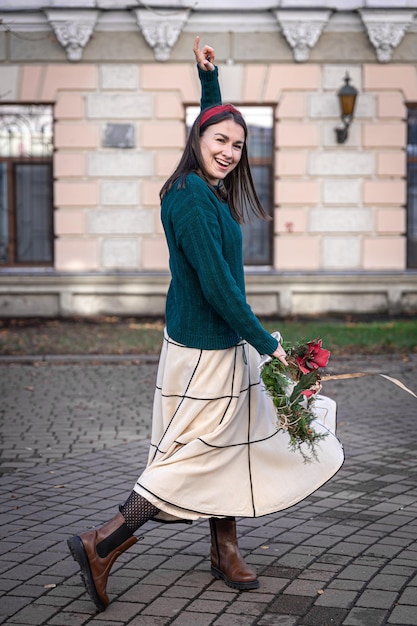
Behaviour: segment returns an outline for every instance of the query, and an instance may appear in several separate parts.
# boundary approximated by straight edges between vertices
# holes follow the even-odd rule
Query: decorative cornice
[[[376,51],[378,61],[382,63],[388,63],[391,59],[394,51],[403,38],[405,33],[411,26],[413,22],[414,12],[410,10],[392,10],[388,11],[366,10],[362,10],[360,13],[369,38]]]
[[[287,41],[293,50],[294,60],[298,62],[304,62],[308,60],[311,51],[316,44],[331,15],[331,11],[327,10],[312,11],[302,10],[287,11],[285,10],[276,10],[275,14]]]
[[[242,0],[144,0],[140,2],[136,0],[1,0],[1,11],[37,11],[49,9],[75,9],[128,10],[136,8],[140,5],[150,11],[171,10],[181,10],[188,9],[205,14],[227,11],[240,12],[263,11],[268,12],[276,9],[291,10],[301,9],[320,10],[325,8],[344,13],[358,11],[364,9],[379,10],[395,10],[399,8],[417,8],[417,0]]]
[[[46,17],[56,36],[60,44],[64,47],[69,61],[76,62],[81,60],[84,48],[90,38],[96,24],[100,12],[96,10],[66,10],[52,9],[45,11]]]
[[[417,8],[417,0],[243,0],[197,0],[147,0],[142,2],[142,6],[154,11],[165,9],[179,10],[186,9],[192,9],[203,13],[221,11],[268,11],[276,9],[316,9],[329,8],[343,12],[364,9],[397,9],[401,6],[409,8]],[[110,10],[128,10],[139,7],[137,0],[1,0],[1,10],[15,11],[18,4],[18,10],[39,10],[53,8],[66,9],[70,8],[75,9],[88,8]]]
[[[154,50],[155,60],[163,62],[169,60],[171,51],[188,19],[190,10],[178,11],[170,11],[166,10],[162,11],[154,12],[145,9],[136,9],[135,11],[137,22],[145,39],[148,44]]]

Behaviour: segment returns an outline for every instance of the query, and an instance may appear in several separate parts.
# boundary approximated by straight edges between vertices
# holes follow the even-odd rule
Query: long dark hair
[[[175,170],[162,187],[160,193],[160,200],[176,183],[183,187],[187,175],[192,172],[198,173],[214,190],[219,197],[226,200],[233,216],[240,223],[245,222],[245,218],[250,218],[254,216],[269,220],[270,216],[263,208],[256,192],[249,164],[246,142],[248,132],[246,124],[240,112],[233,107],[229,107],[225,110],[216,111],[213,115],[207,117],[207,112],[217,107],[211,107],[201,112],[194,122],[188,137],[183,154]],[[228,119],[232,119],[244,129],[245,141],[242,148],[241,158],[236,167],[227,175],[218,188],[214,188],[208,179],[205,171],[200,146],[200,138],[208,127]]]

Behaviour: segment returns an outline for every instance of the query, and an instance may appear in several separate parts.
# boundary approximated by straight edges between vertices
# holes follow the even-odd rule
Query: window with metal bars
[[[408,107],[407,171],[407,268],[417,268],[417,104]]]
[[[273,218],[274,199],[273,194],[274,167],[273,106],[238,106],[248,126],[248,138],[247,143],[249,160],[256,191],[264,209]],[[242,224],[243,246],[243,255],[245,267],[270,267],[273,263],[273,220],[269,221],[253,218],[253,221]],[[186,125],[189,130],[200,111],[199,107],[189,106],[186,110]]]
[[[53,123],[52,106],[44,105],[23,105],[1,104],[0,109],[0,264],[4,266],[27,265],[51,265],[53,261],[53,210],[52,187],[52,129]]]

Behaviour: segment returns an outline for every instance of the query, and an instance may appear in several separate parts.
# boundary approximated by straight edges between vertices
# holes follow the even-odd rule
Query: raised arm
[[[196,59],[198,67],[198,71],[202,89],[200,104],[201,110],[211,106],[217,105],[222,103],[220,88],[218,78],[218,69],[214,64],[215,56],[215,52],[213,48],[206,45],[200,50],[199,45],[200,39],[197,35],[193,49]]]

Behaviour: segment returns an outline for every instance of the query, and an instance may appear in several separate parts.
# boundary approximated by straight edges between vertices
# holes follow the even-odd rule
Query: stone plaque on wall
[[[105,127],[103,145],[103,147],[118,148],[131,148],[135,147],[135,129],[133,124],[119,123],[108,123]]]

